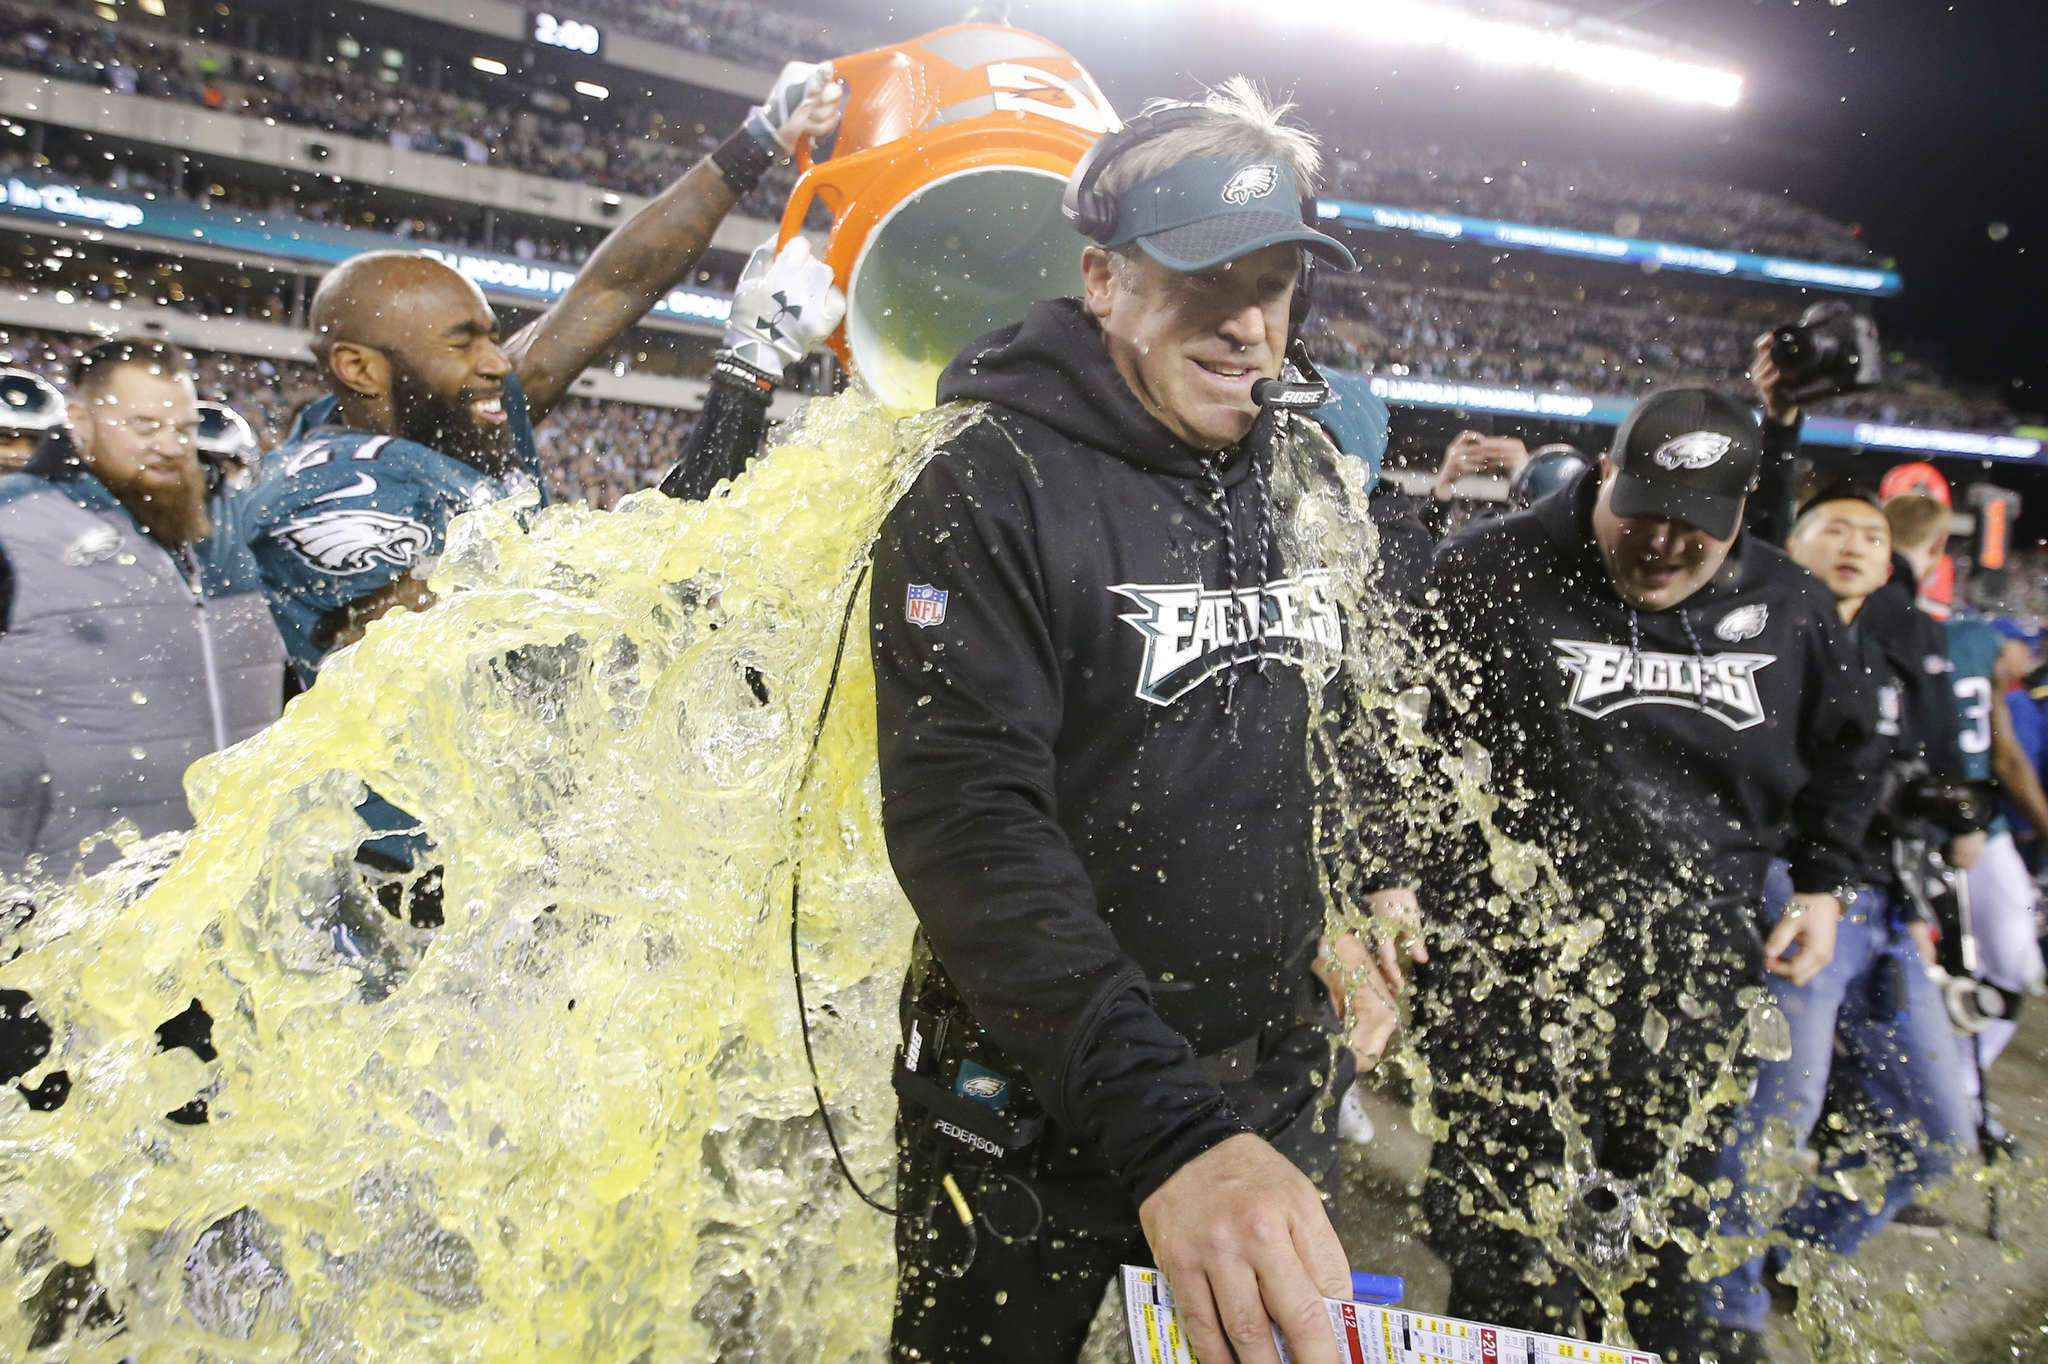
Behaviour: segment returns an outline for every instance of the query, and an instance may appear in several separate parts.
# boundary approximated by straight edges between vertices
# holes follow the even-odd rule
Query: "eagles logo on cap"
[[[1260,164],[1246,167],[1232,175],[1221,191],[1223,200],[1232,204],[1243,205],[1272,193],[1279,183],[1279,168],[1271,164]]]
[[[1668,470],[1708,468],[1719,462],[1733,444],[1730,436],[1717,432],[1701,430],[1686,433],[1668,440],[1653,452],[1651,458],[1657,465]]]

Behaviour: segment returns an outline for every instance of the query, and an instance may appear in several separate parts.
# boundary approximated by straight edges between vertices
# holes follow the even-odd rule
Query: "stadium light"
[[[470,63],[474,69],[488,74],[500,76],[508,74],[508,68],[506,64],[498,60],[482,56],[473,56]]]
[[[602,100],[607,99],[610,93],[609,89],[603,85],[593,82],[582,80],[578,80],[573,83],[573,88],[579,93],[595,99]]]
[[[1730,108],[1739,102],[1744,81],[1739,73],[1657,54],[1637,45],[1582,35],[1570,27],[1574,16],[1560,10],[1554,23],[1543,24],[1487,18],[1447,5],[1420,0],[1335,0],[1311,10],[1315,22],[1342,27],[1371,40],[1445,49],[1493,65],[1550,70],[1611,87],[1647,93],[1677,102]]]

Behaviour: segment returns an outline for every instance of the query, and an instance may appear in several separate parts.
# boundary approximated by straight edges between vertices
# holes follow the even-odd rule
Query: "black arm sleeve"
[[[757,453],[767,428],[773,381],[736,362],[721,361],[712,371],[703,409],[683,445],[679,459],[659,483],[661,493],[680,500],[706,500],[720,482],[738,477]]]
[[[989,1038],[1022,1069],[1055,1122],[1092,1146],[1140,1202],[1189,1160],[1246,1127],[1196,1065],[1190,1046],[1156,1013],[1141,968],[1122,948],[1101,915],[1087,870],[1057,817],[1058,741],[1065,723],[1063,678],[1051,624],[1057,577],[1042,570],[1026,476],[976,436],[1001,436],[982,425],[936,456],[886,521],[875,551],[871,609],[883,823],[890,859],[935,956]],[[946,594],[940,620],[911,623],[905,604],[912,586]]]
[[[1750,533],[1774,546],[1783,547],[1789,537],[1794,509],[1793,465],[1799,449],[1803,412],[1790,423],[1777,423],[1766,417],[1761,422],[1763,452],[1756,484],[1748,497],[1745,510],[1745,524]]]

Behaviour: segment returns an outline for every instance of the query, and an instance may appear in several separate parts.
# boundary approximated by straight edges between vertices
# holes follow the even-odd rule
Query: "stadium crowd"
[[[1409,284],[1380,276],[1357,288],[1330,289],[1309,338],[1318,359],[1341,369],[1607,396],[1634,396],[1648,389],[1682,382],[1726,386],[1741,379],[1751,340],[1784,319],[1753,300],[1712,313],[1679,311],[1654,294],[1629,303],[1533,297],[1514,292]],[[1994,397],[1965,394],[1943,385],[1929,365],[1896,357],[1882,390],[1827,399],[1824,414],[1887,422],[2002,430],[2015,424],[2014,413]],[[1680,294],[1678,303],[1705,306],[1708,300]]]
[[[1788,199],[1732,184],[1618,173],[1588,162],[1536,163],[1426,143],[1377,140],[1369,150],[1335,149],[1329,193],[1394,206],[1733,250],[1859,265],[1873,264],[1873,255],[1855,226],[1842,224]]]
[[[309,126],[444,156],[652,195],[710,148],[720,130],[672,119],[651,104],[611,100],[597,113],[541,90],[521,108],[385,80],[369,72],[290,61],[281,55],[210,49],[198,57],[170,30],[142,30],[8,0],[0,6],[0,64],[124,93],[176,99],[233,114]],[[1869,264],[1872,255],[1855,230],[1779,196],[1738,186],[1620,174],[1585,164],[1537,165],[1450,151],[1433,144],[1378,141],[1369,149],[1334,149],[1326,193],[1386,204],[1835,262]],[[754,35],[720,55],[766,63],[775,52],[830,56],[818,50],[819,18],[718,0],[659,6],[614,0],[618,17],[632,14],[681,45],[709,52],[712,33]],[[743,206],[758,216],[778,216],[794,178],[785,167],[770,174]]]
[[[568,12],[614,24],[635,35],[725,59],[773,69],[789,59],[821,60],[874,47],[890,40],[879,30],[841,13],[798,13],[766,5],[729,0],[579,0]]]
[[[1782,320],[1787,308],[1755,295],[1725,298],[1679,289],[1632,288],[1628,297],[1605,297],[1535,272],[1515,272],[1485,289],[1409,281],[1384,268],[1360,284],[1329,288],[1309,338],[1320,360],[1343,369],[1607,396],[1630,396],[1647,388],[1684,381],[1724,385],[1738,379],[1749,340]],[[194,188],[93,153],[38,158],[0,143],[0,174],[24,173],[138,193],[177,196],[215,211],[295,217],[422,242],[495,250],[522,258],[573,267],[588,252],[596,231],[530,218],[486,243],[448,221],[418,211],[387,211],[366,195],[350,201],[211,183]],[[1958,391],[1924,362],[1894,353],[1884,390],[1829,400],[1827,414],[1877,421],[1994,430],[2010,429],[2018,419],[1997,397]],[[692,282],[705,288],[730,289],[735,267],[720,257],[707,257]],[[275,316],[277,306],[239,307],[244,315]]]
[[[698,123],[686,128],[646,102],[609,100],[598,114],[537,90],[524,108],[388,80],[335,63],[323,65],[230,49],[205,48],[195,56],[190,43],[168,30],[154,31],[11,2],[0,5],[0,66],[97,86],[114,94],[171,99],[227,114],[314,128],[421,152],[644,195],[655,194],[708,152],[725,130]],[[773,169],[746,201],[748,211],[778,213],[795,180],[790,169]]]
[[[1520,271],[1485,289],[1409,281],[1383,269],[1361,284],[1330,288],[1309,337],[1319,359],[1341,369],[1607,396],[1630,396],[1647,388],[1679,382],[1726,384],[1739,378],[1748,341],[1782,320],[1785,309],[1754,295],[1720,298],[1681,289],[1634,288],[1628,298],[1589,295],[1582,285]],[[488,243],[440,218],[417,211],[388,211],[367,195],[350,201],[219,184],[171,184],[164,175],[88,153],[38,158],[0,143],[0,174],[24,173],[138,193],[181,197],[211,210],[303,219],[422,242],[495,250],[527,259],[573,267],[588,253],[596,231],[529,218]],[[1884,390],[1829,400],[1828,414],[1876,421],[1996,430],[2009,429],[2018,419],[1997,397],[1957,391],[1928,364],[1895,353]],[[730,289],[735,267],[710,256],[692,278],[701,287]],[[273,316],[278,307],[258,305],[237,309],[245,315]]]

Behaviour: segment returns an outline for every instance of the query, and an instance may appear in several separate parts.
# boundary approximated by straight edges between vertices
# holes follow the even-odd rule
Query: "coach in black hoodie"
[[[1726,1362],[1755,1356],[1756,1340],[1711,1338],[1684,1248],[1668,1237],[1631,1242],[1633,1200],[1645,1196],[1678,1227],[1703,1228],[1701,1189],[1715,1174],[1715,1128],[1679,1129],[1710,1089],[1751,985],[1767,970],[1803,984],[1828,960],[1842,903],[1861,875],[1860,840],[1872,812],[1873,703],[1823,586],[1779,551],[1738,530],[1760,449],[1755,418],[1730,400],[1700,388],[1659,392],[1637,404],[1601,465],[1532,507],[1447,540],[1435,560],[1436,611],[1465,664],[1446,714],[1490,752],[1501,832],[1545,850],[1558,876],[1531,889],[1469,861],[1429,893],[1461,921],[1420,985],[1418,1011],[1450,1136],[1437,1145],[1427,1199],[1434,1244],[1452,1265],[1451,1313],[1537,1330],[1568,1329],[1579,1309],[1581,1265],[1619,1274],[1636,1344],[1688,1361],[1711,1345]],[[1556,1234],[1570,1249],[1562,1258],[1484,1214],[1534,1214],[1561,1172],[1571,1203]],[[1773,855],[1790,860],[1799,907],[1766,939],[1759,929],[1761,883]]]
[[[944,985],[960,1003],[977,1046],[972,1072],[941,1061],[940,1084],[1013,1115],[1030,1099],[1046,1111],[1046,1136],[999,1161],[910,1101],[900,1111],[898,1358],[1041,1361],[1074,1358],[1116,1263],[1158,1257],[1202,1358],[1276,1361],[1266,1319],[1281,1323],[1305,1364],[1337,1364],[1319,1293],[1349,1297],[1345,1260],[1310,1177],[1334,1164],[1334,1123],[1317,1120],[1318,1100],[1351,1069],[1328,997],[1312,972],[1323,915],[1311,850],[1308,706],[1332,673],[1343,627],[1319,564],[1287,560],[1275,531],[1294,511],[1272,474],[1271,425],[1250,398],[1253,382],[1279,373],[1302,249],[1349,268],[1349,253],[1300,217],[1315,146],[1235,82],[1192,114],[1150,119],[1093,183],[1119,207],[1081,256],[1085,297],[1037,303],[1023,323],[973,345],[942,376],[940,399],[987,404],[934,458],[888,520],[876,549],[872,609],[884,824],[892,860]],[[970,1236],[930,1237],[921,1215],[951,1172],[985,1214]],[[931,1071],[938,1040],[908,1032],[903,1065]],[[930,971],[910,991],[930,998]]]

